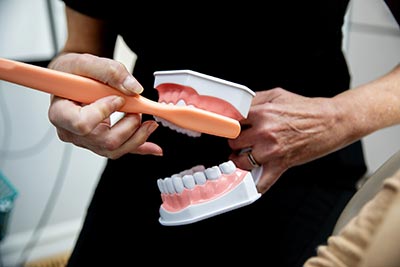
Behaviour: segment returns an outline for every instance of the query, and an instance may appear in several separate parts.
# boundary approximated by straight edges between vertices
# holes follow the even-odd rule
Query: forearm
[[[340,120],[342,121],[343,131],[348,133],[346,142],[350,143],[376,131],[387,127],[395,125],[400,123],[400,64],[389,73],[375,80],[352,89],[338,95],[332,99],[340,112]]]
[[[122,63],[112,61],[117,34],[115,31],[111,30],[111,22],[90,17],[71,9],[67,5],[66,9],[67,27],[68,31],[67,38],[63,48],[57,56],[49,63],[48,67],[52,69],[68,72],[98,80],[110,85],[127,94],[139,93],[143,90],[141,86],[126,69]],[[116,80],[115,82],[111,82],[109,75],[113,75]]]
[[[67,38],[63,48],[60,52],[60,54],[71,53],[86,53],[103,57],[112,58],[117,37],[117,33],[112,31],[108,25],[109,22],[97,19],[87,16],[67,7],[66,6],[65,13],[66,11],[67,27],[68,30],[67,34]]]

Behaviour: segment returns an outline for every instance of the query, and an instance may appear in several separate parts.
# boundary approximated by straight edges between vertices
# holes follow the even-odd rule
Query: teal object
[[[7,233],[10,215],[14,205],[14,201],[18,194],[17,190],[15,188],[8,179],[4,176],[2,172],[0,170],[0,242],[4,238]]]

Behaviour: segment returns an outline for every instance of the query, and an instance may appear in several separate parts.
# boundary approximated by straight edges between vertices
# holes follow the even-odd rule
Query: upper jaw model
[[[174,70],[170,71],[156,71],[154,74],[155,78],[154,87],[159,93],[159,97],[158,102],[170,105],[186,106],[203,109],[209,111],[235,119],[239,121],[247,116],[252,100],[255,94],[252,90],[245,86],[190,70]],[[154,116],[155,120],[162,123],[162,125],[170,128],[178,132],[186,134],[193,137],[199,137],[201,133],[181,128],[161,118]]]
[[[232,161],[226,161],[217,166],[206,168],[200,165],[165,178],[156,180],[161,194],[162,203],[159,211],[160,215],[159,222],[163,225],[181,225],[195,222],[250,204],[261,196],[256,189],[257,178],[253,177],[252,172],[247,171],[237,168]],[[159,92],[159,102],[171,105],[185,105],[210,111],[238,120],[246,118],[255,93],[248,88],[241,85],[189,70],[182,70],[178,71],[161,71],[155,72],[155,82],[154,86]],[[183,129],[159,117],[154,118],[163,125],[184,134],[194,137],[199,137],[201,133]]]

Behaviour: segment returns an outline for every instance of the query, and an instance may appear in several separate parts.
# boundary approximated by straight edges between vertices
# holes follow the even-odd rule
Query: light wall
[[[0,243],[0,250],[5,266],[13,266],[20,260],[27,258],[34,259],[71,249],[81,224],[88,202],[105,163],[105,159],[90,152],[59,141],[55,132],[47,117],[49,98],[47,94],[0,81],[0,169],[16,187],[19,193],[12,211],[7,237]],[[344,47],[351,70],[353,86],[369,81],[386,72],[400,62],[400,39],[399,28],[380,0],[353,0],[345,29],[346,37]],[[51,0],[54,14],[56,35],[55,44],[52,38],[47,9],[46,0],[0,0],[0,57],[26,61],[48,60],[55,52],[55,46],[60,47],[65,37],[65,18],[63,12],[63,2],[56,0]],[[363,139],[367,161],[371,172],[381,165],[391,154],[400,149],[400,125],[382,130]],[[131,59],[132,55],[123,50],[121,59]]]
[[[54,128],[47,119],[47,111],[49,104],[49,95],[32,89],[0,81],[0,170],[8,178],[18,191],[10,219],[7,234],[1,243],[0,251],[5,266],[14,266],[20,260],[35,258],[70,249],[73,245],[89,200],[100,173],[106,160],[90,152],[62,142],[58,138]],[[60,47],[66,36],[63,3],[58,0],[51,0],[56,35],[54,40],[46,0],[0,0],[0,57],[29,62],[45,61],[50,59]]]
[[[345,49],[352,76],[352,87],[356,86],[372,80],[384,74],[400,63],[400,30],[395,20],[390,13],[386,5],[380,0],[353,0],[350,6],[349,13],[349,22],[347,25],[348,36],[345,45]],[[374,171],[393,154],[400,149],[400,125],[384,129],[370,135],[363,139],[365,153],[370,173]]]

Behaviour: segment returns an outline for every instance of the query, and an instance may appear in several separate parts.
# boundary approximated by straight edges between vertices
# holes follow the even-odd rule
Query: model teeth
[[[173,185],[175,189],[176,194],[177,193],[181,193],[184,189],[184,184],[181,178],[179,177],[173,177],[172,180]]]
[[[157,180],[158,188],[161,193],[169,194],[180,193],[186,188],[190,189],[194,188],[196,184],[203,184],[207,181],[204,173],[205,167],[202,165],[198,165],[191,168],[192,169],[185,170],[177,174],[174,174],[170,177],[162,179],[161,178]]]
[[[185,188],[191,189],[195,187],[196,183],[196,182],[193,175],[191,175],[187,174],[189,175],[184,175],[182,178],[183,184]]]
[[[164,181],[163,181],[160,179],[158,179],[157,182],[158,187],[160,192],[163,194],[167,193],[167,192]]]
[[[207,179],[211,180],[215,180],[219,178],[221,176],[221,172],[218,166],[214,166],[214,167],[209,168],[205,170],[205,172]]]
[[[230,174],[234,172],[236,169],[236,168],[235,164],[231,161],[226,161],[228,162],[221,163],[219,166],[220,170],[221,168],[222,173],[226,174]]]
[[[164,179],[164,183],[168,193],[171,194],[172,194],[176,193],[172,180],[173,179],[169,177]]]
[[[202,172],[197,172],[193,174],[194,179],[197,185],[201,185],[205,184],[207,180],[205,174]]]
[[[185,134],[192,137],[200,137],[201,135],[201,133],[199,132],[186,129],[180,127],[164,119],[157,116],[153,116],[156,121],[161,123],[164,127],[167,127],[180,133]],[[173,102],[168,103],[164,102],[160,102],[160,103],[169,105],[184,106],[190,107],[193,108],[197,108],[192,105],[186,105],[185,101],[182,99],[181,99],[175,104],[171,103]]]
[[[160,193],[170,194],[181,193],[185,189],[193,189],[197,185],[204,185],[208,180],[213,181],[218,180],[224,174],[228,175],[233,173],[236,169],[235,165],[232,161],[228,161],[216,166],[210,167],[206,169],[201,165],[196,166],[192,168],[173,175],[171,177],[167,177],[163,179],[158,179],[157,182]]]

